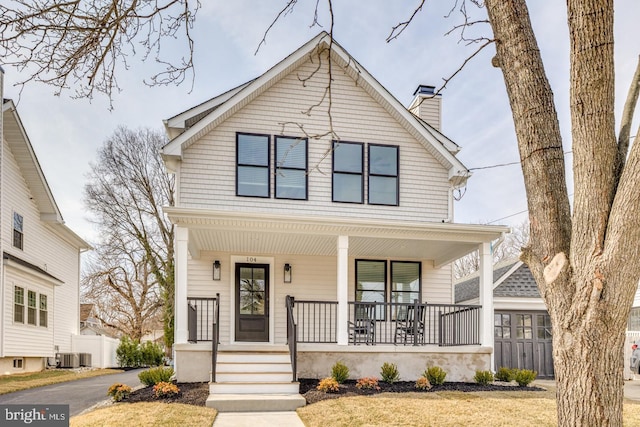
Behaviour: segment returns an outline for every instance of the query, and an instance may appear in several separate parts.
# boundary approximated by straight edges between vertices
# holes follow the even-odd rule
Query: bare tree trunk
[[[552,319],[554,340],[554,360],[558,390],[558,423],[562,426],[622,426],[623,378],[623,349],[625,326],[640,270],[635,260],[638,255],[638,214],[640,206],[634,187],[638,185],[638,148],[634,147],[622,173],[617,168],[619,158],[614,119],[613,0],[568,0],[568,15],[571,44],[571,98],[572,144],[574,156],[574,209],[571,217],[565,179],[562,143],[553,98],[524,0],[487,0],[486,5],[496,41],[497,54],[493,62],[502,69],[513,113],[527,194],[531,228],[531,242],[522,255],[535,277]]]

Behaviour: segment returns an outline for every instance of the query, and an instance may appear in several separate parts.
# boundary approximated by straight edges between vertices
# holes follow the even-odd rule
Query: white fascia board
[[[64,221],[38,160],[28,136],[18,113],[15,105],[12,100],[3,103],[2,111],[4,116],[5,112],[10,112],[9,117],[13,119],[20,132],[21,138],[20,143],[24,145],[28,151],[31,162],[31,166],[35,169],[39,182],[30,182],[27,184],[38,187],[46,193],[46,200],[38,200],[38,204],[39,208],[48,207],[49,212],[40,214],[47,218],[46,222],[52,222],[63,223]]]
[[[187,147],[198,138],[203,133],[208,131],[210,126],[219,118],[227,113],[239,104],[251,97],[252,94],[281,74],[285,70],[303,59],[319,45],[328,34],[326,32],[322,32],[269,70],[234,93],[228,100],[184,132],[167,144],[161,151],[164,155],[181,157],[182,149]]]
[[[524,264],[522,261],[517,261],[512,267],[499,278],[494,282],[494,284],[493,289],[497,288],[505,280],[519,268]]]

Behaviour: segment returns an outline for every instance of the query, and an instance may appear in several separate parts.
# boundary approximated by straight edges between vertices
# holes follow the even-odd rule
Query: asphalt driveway
[[[70,416],[74,416],[100,402],[108,399],[107,390],[113,383],[120,382],[134,388],[140,385],[138,374],[143,369],[135,369],[123,373],[107,375],[60,383],[16,392],[0,395],[0,404],[70,404]]]

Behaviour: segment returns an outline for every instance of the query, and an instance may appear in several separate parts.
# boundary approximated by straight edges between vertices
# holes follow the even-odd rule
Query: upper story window
[[[24,224],[22,215],[15,212],[13,214],[13,246],[19,249],[23,250],[23,244]]]
[[[369,144],[368,169],[369,174],[368,181],[368,204],[397,206],[399,203],[398,193],[399,181],[398,177],[399,173],[399,147]]]
[[[15,285],[14,290],[14,322],[19,323],[24,323],[24,288]]]
[[[264,135],[237,133],[236,162],[237,166],[236,181],[236,194],[239,196],[270,197],[269,173],[270,167],[270,139],[269,135]]]
[[[308,196],[308,156],[307,139],[275,136],[276,171],[275,176],[275,198],[292,199],[307,200]]]
[[[363,175],[364,164],[363,159],[363,143],[341,142],[333,141],[333,170],[332,193],[332,200],[336,202],[363,203],[364,184]]]

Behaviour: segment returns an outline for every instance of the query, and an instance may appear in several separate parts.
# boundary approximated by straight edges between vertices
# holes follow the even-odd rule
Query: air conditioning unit
[[[78,368],[80,365],[79,355],[76,353],[57,353],[55,358],[59,360],[58,368]]]
[[[90,353],[79,353],[79,365],[82,367],[91,367],[92,354]]]

